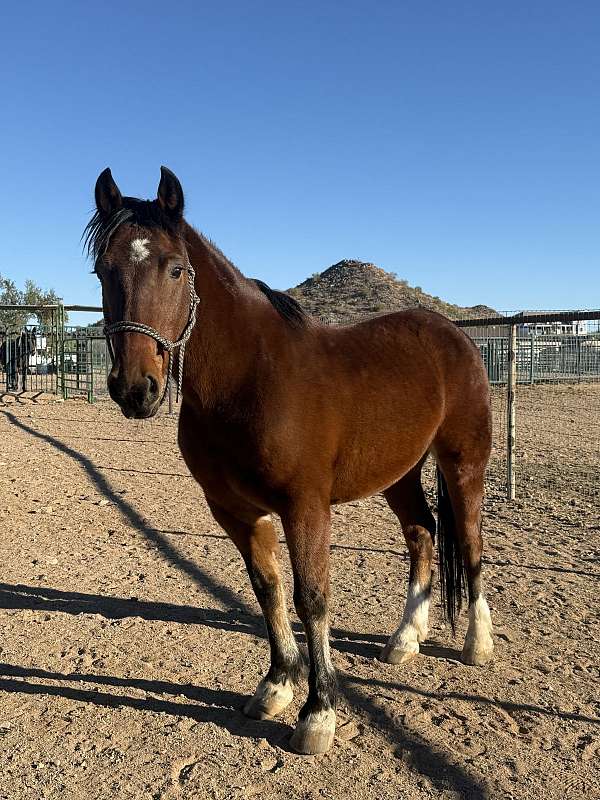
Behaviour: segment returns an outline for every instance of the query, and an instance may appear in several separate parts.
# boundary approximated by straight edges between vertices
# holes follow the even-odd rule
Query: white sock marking
[[[415,581],[409,585],[403,616],[399,627],[392,635],[384,651],[389,652],[397,649],[408,652],[417,653],[419,649],[419,643],[426,639],[428,632],[428,623],[430,599],[430,588],[422,586],[419,582]]]
[[[336,713],[334,709],[324,709],[320,711],[309,713],[306,718],[297,722],[297,730],[306,729],[310,729],[314,732],[322,732],[326,733],[335,731],[336,721]]]
[[[403,625],[410,626],[416,631],[418,641],[422,641],[427,637],[428,631],[428,624],[430,597],[430,591],[428,587],[423,587],[417,582],[409,586],[405,608],[403,616]]]
[[[462,654],[462,660],[469,665],[482,665],[488,662],[492,657],[494,648],[491,619],[489,609],[484,596],[481,593],[469,607],[469,623]]]
[[[466,636],[465,647],[471,646],[476,650],[482,649],[487,650],[491,644],[492,623],[488,605],[484,595],[480,594],[476,600],[469,606],[469,623]]]

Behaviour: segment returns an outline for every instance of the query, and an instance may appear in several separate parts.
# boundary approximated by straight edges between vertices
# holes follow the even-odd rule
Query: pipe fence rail
[[[600,310],[573,310],[569,311],[513,312],[492,317],[454,321],[477,344],[486,367],[491,386],[494,433],[490,474],[509,499],[528,496],[535,492],[557,493],[577,487],[578,494],[598,504],[600,464]],[[82,397],[92,402],[107,395],[107,379],[110,363],[101,323],[90,326],[67,324],[67,315],[82,312],[102,314],[101,307],[57,304],[41,306],[0,305],[0,397],[38,396],[46,392],[65,398]],[[10,324],[16,316],[27,320],[26,324]],[[169,396],[169,413],[173,412],[173,398]]]

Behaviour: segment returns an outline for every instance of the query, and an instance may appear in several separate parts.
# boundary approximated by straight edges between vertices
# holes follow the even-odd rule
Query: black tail
[[[450,623],[453,633],[455,633],[455,621],[461,610],[465,584],[465,569],[459,542],[457,538],[455,520],[445,479],[439,467],[437,467],[438,515],[437,527],[441,599],[444,616]]]

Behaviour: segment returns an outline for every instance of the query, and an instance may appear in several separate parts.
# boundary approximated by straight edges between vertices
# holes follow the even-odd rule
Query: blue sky
[[[596,2],[295,2],[106,2],[95,4],[56,1],[5,5],[0,33],[2,186],[0,272],[22,283],[27,277],[57,290],[68,303],[99,303],[99,288],[83,257],[79,237],[92,209],[93,187],[98,173],[109,164],[123,194],[155,196],[161,163],[177,172],[186,194],[188,220],[212,238],[245,273],[283,289],[345,257],[369,260],[450,301],[467,305],[483,302],[500,309],[600,307],[600,5]]]

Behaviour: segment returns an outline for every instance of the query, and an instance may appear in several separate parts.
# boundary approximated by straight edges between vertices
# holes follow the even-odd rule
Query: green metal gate
[[[60,333],[61,337],[60,392],[65,399],[75,396],[84,396],[92,404],[97,396],[107,393],[107,379],[109,368],[109,358],[105,339],[101,327],[90,327],[72,326],[65,324],[65,311],[103,311],[99,307],[59,306]]]
[[[65,399],[72,397],[85,397],[90,403],[107,392],[107,380],[109,361],[106,344],[101,327],[67,325],[67,311],[103,313],[100,307],[58,305],[44,306],[1,305],[0,310],[9,321],[5,326],[0,325],[0,395],[35,396],[45,393],[57,394]],[[36,316],[44,322],[22,322]]]

